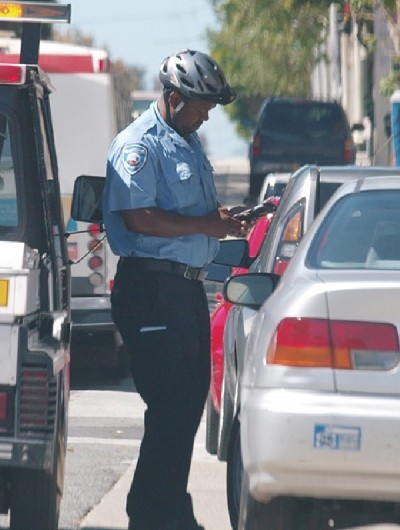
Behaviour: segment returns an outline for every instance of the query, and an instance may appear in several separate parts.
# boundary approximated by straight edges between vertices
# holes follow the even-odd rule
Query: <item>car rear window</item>
[[[277,182],[273,184],[268,184],[268,185],[263,196],[261,201],[260,202],[269,198],[274,197],[281,197],[286,187],[286,183],[279,183]]]
[[[323,136],[341,134],[346,133],[346,122],[341,108],[337,105],[332,103],[310,102],[281,102],[277,101],[266,105],[262,119],[261,128],[270,132],[285,134],[305,134],[316,137]]]
[[[330,269],[339,269],[400,270],[400,190],[369,190],[348,195],[339,200],[332,208],[327,215],[311,245],[307,260],[308,265],[315,268]]]

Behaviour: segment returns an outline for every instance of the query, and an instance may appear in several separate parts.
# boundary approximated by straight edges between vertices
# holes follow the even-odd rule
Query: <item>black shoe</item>
[[[186,524],[184,529],[179,522],[176,521],[170,524],[169,524],[161,530],[205,530],[205,528],[197,523],[198,522],[194,521],[188,526]],[[128,530],[136,530],[134,526],[132,521],[129,522]]]

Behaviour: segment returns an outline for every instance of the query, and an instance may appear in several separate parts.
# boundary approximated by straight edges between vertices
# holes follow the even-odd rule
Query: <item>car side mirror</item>
[[[74,220],[91,223],[102,224],[103,222],[103,218],[101,206],[101,199],[105,182],[105,177],[81,175],[75,179],[73,194],[71,209],[71,216]]]
[[[226,240],[221,240],[219,252],[213,260],[213,263],[219,265],[224,265],[230,267],[238,267],[249,268],[252,262],[252,260],[249,255],[249,248],[248,241],[244,239],[230,239]]]
[[[247,307],[257,311],[275,289],[280,279],[279,275],[267,273],[249,273],[247,274],[240,274],[230,277],[226,282],[224,286],[224,297],[227,301],[236,305]]]

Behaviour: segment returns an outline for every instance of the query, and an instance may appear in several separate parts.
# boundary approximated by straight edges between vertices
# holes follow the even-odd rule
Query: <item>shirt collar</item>
[[[158,108],[157,101],[155,101],[150,105],[157,123],[157,132],[160,137],[166,138],[170,138],[174,143],[179,145],[192,151],[193,150],[189,143],[171,127],[167,124],[161,115]],[[191,133],[191,138],[197,133]]]

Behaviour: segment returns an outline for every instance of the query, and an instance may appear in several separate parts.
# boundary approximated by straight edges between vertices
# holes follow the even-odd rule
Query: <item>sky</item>
[[[97,47],[107,47],[112,60],[122,59],[127,64],[144,68],[146,72],[146,89],[153,89],[153,80],[158,74],[159,67],[163,59],[177,51],[189,48],[208,52],[206,33],[207,29],[218,29],[218,24],[209,0],[116,0],[63,0],[62,3],[71,3],[71,27],[77,28],[85,34],[93,35]],[[247,143],[238,137],[232,124],[220,106],[210,112],[210,120],[202,126],[198,132],[206,136],[206,148],[209,156],[218,158],[247,156]],[[63,26],[59,25],[56,29],[63,30]]]

